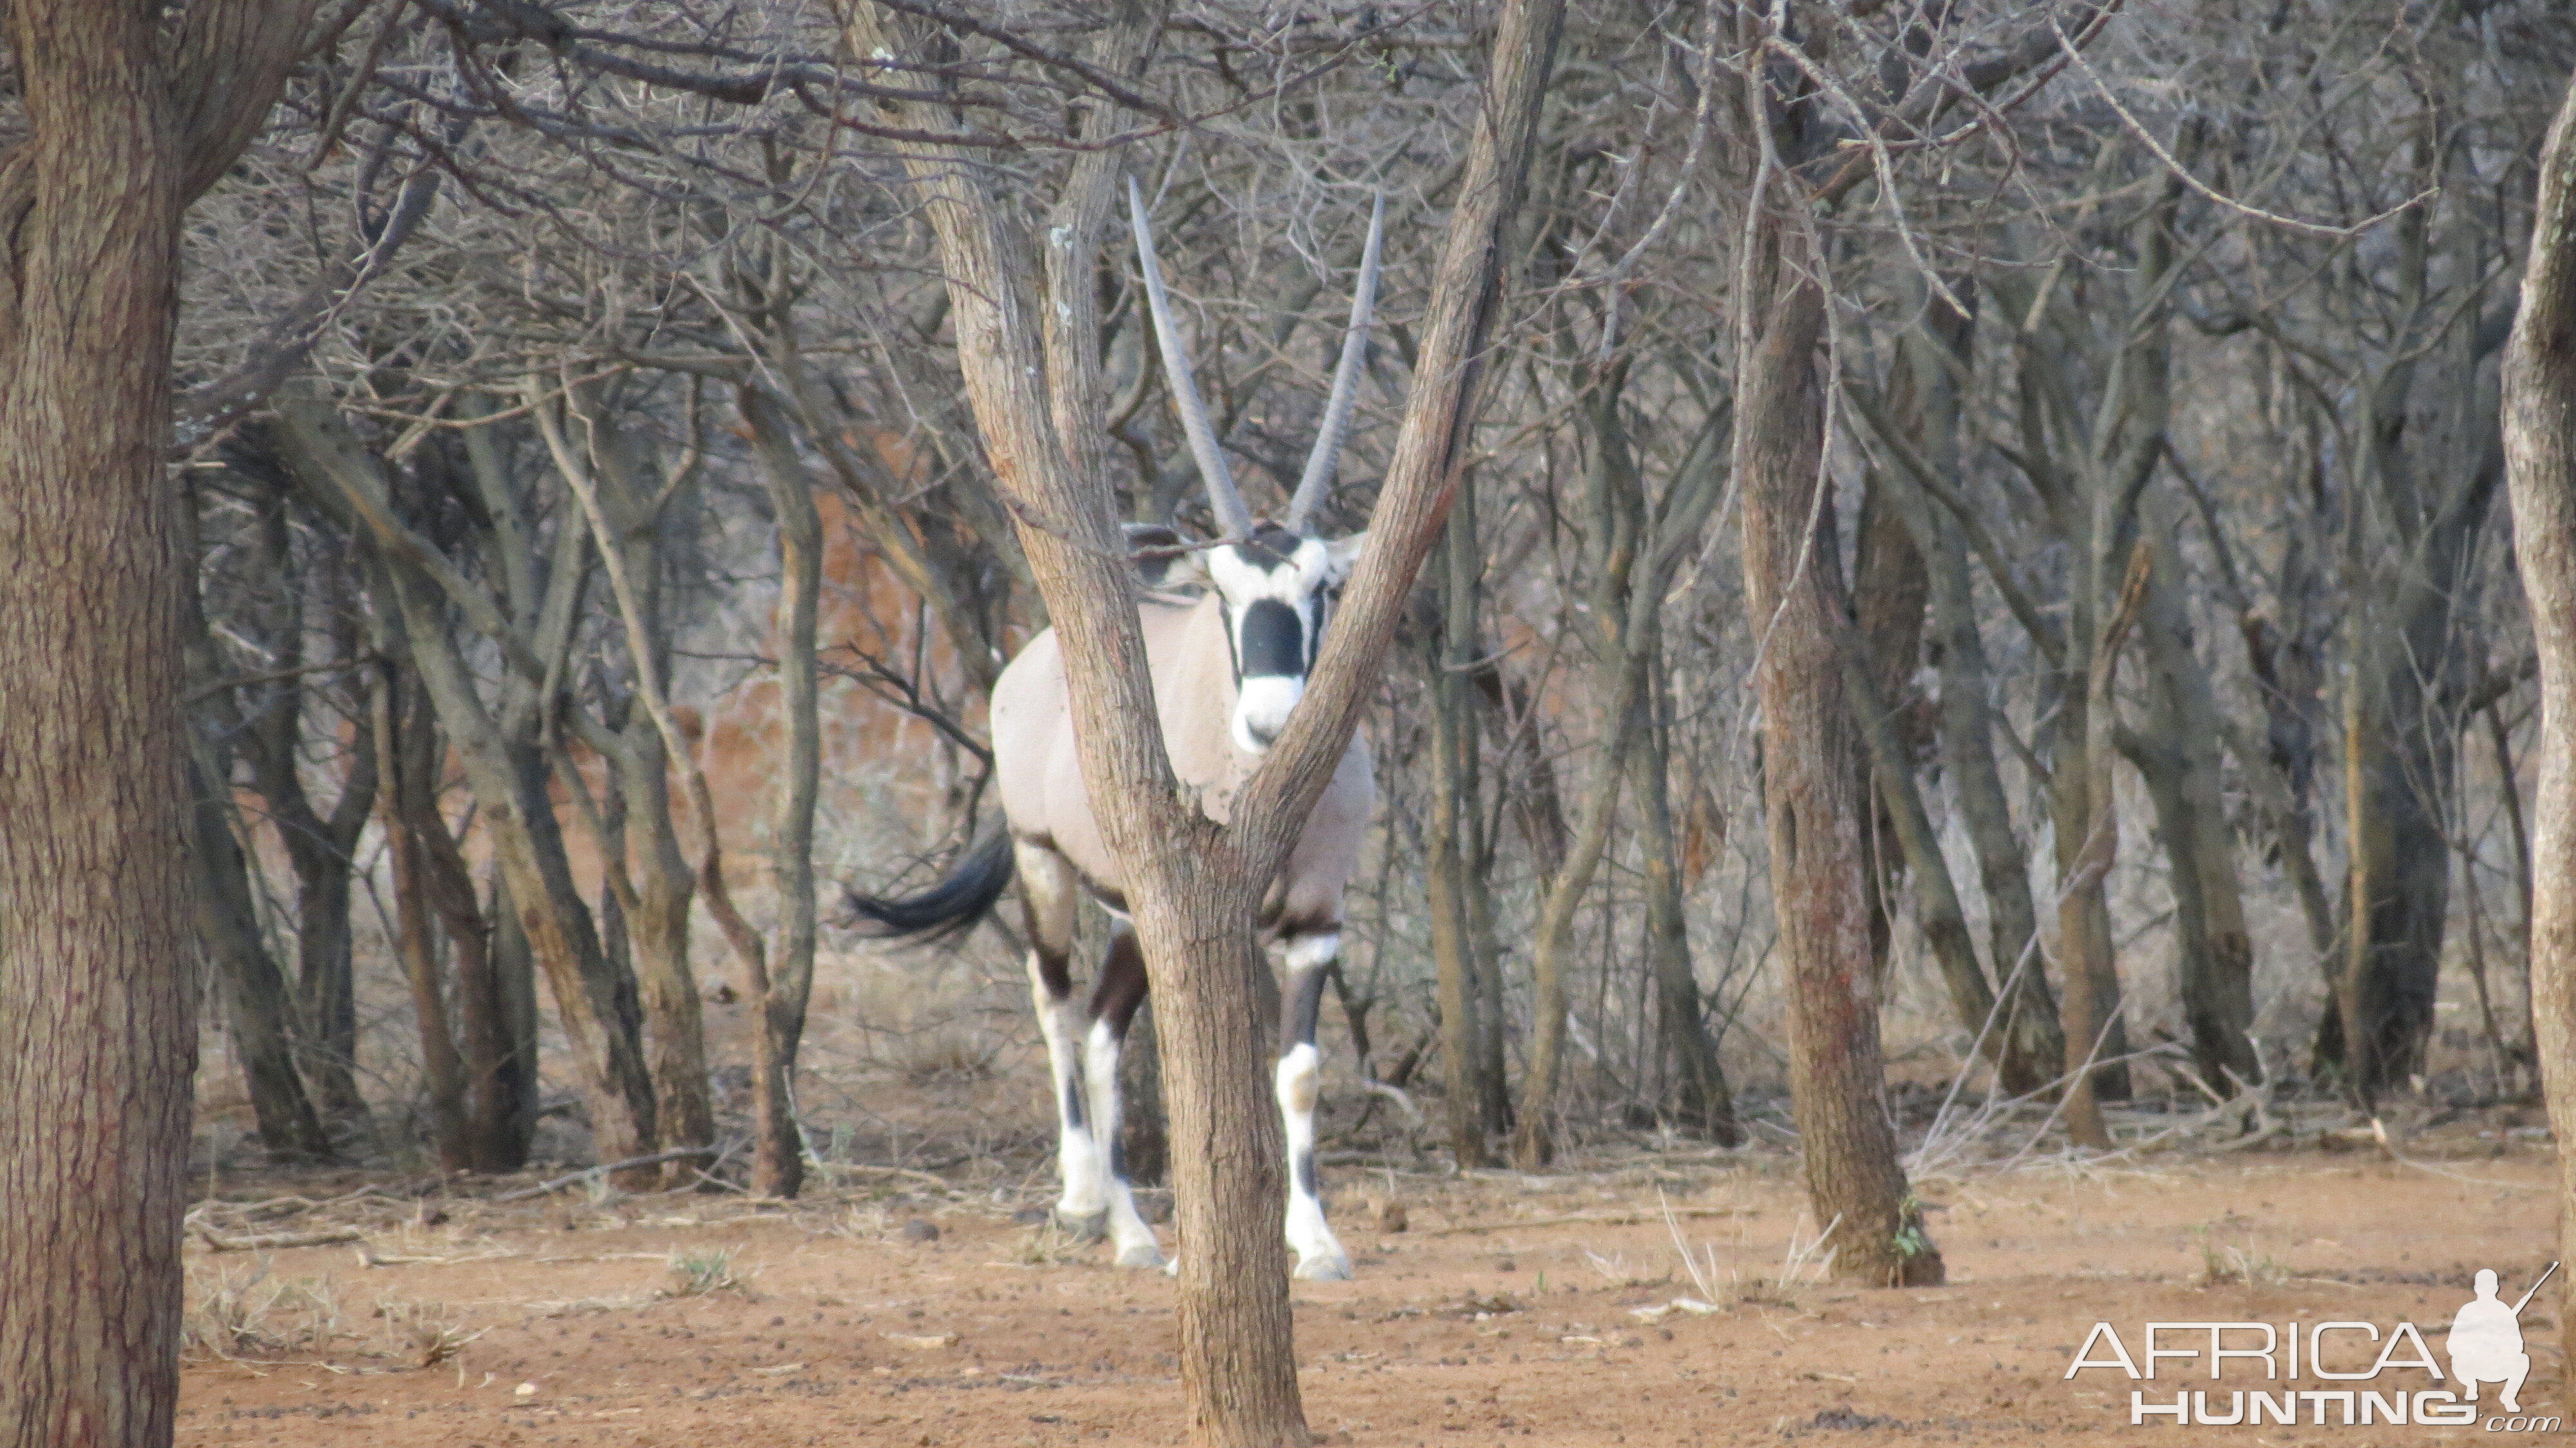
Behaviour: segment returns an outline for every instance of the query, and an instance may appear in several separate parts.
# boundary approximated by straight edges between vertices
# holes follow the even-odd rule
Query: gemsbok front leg
[[[1016,869],[1023,895],[1025,924],[1030,943],[1028,965],[1033,999],[1049,1058],[1049,1093],[1059,1119],[1059,1163],[1063,1189],[1054,1213],[1060,1228],[1096,1239],[1108,1204],[1105,1186],[1106,1166],[1088,1124],[1082,1066],[1084,1011],[1073,995],[1068,961],[1074,940],[1079,882],[1070,864],[1046,845],[1023,840],[1014,843]]]
[[[1347,1280],[1352,1276],[1348,1257],[1327,1224],[1317,1190],[1314,1117],[1320,1086],[1320,1059],[1315,1037],[1322,992],[1329,970],[1339,956],[1340,936],[1337,928],[1292,936],[1286,946],[1287,981],[1283,997],[1281,1054],[1276,1067],[1276,1090],[1283,1117],[1289,1181],[1285,1237],[1298,1258],[1293,1276],[1308,1280]]]
[[[1107,1204],[1107,1231],[1116,1247],[1116,1265],[1151,1269],[1164,1265],[1156,1238],[1136,1207],[1124,1163],[1119,1072],[1124,1038],[1147,995],[1147,979],[1141,948],[1127,919],[1113,916],[1111,940],[1092,996],[1091,1020],[1084,1050],[1084,1068],[1088,1086],[1089,1124],[1098,1157],[1105,1165],[1103,1186]]]

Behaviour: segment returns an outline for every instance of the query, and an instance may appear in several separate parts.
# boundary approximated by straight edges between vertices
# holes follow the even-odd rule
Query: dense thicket
[[[2537,147],[2576,51],[2576,22],[2548,3],[1911,2],[1786,7],[1590,5],[1567,17],[1449,514],[1370,712],[1383,804],[1341,988],[1362,1075],[1420,1098],[1462,1164],[1636,1123],[1738,1141],[1739,1103],[1793,1077],[1773,889],[1783,788],[1848,791],[1859,885],[1824,898],[1895,1055],[2066,1108],[2078,1140],[2104,1140],[2099,1101],[2310,1086],[2367,1102],[2535,1089],[2526,981],[2535,667],[2503,509],[2497,375],[2530,231]],[[963,388],[946,263],[903,157],[937,121],[943,158],[998,201],[1043,295],[1083,297],[1104,427],[1065,444],[1131,517],[1212,537],[1140,312],[1122,221],[1052,211],[1085,165],[1144,184],[1221,438],[1257,509],[1284,501],[1316,419],[1372,197],[1391,212],[1381,331],[1329,523],[1360,527],[1396,442],[1439,248],[1465,176],[1494,14],[1485,6],[1175,8],[1131,72],[1091,62],[1114,17],[1086,5],[889,6],[931,38],[922,54],[873,64],[829,7],[743,0],[537,5],[424,0],[335,11],[249,154],[190,216],[174,463],[197,565],[187,688],[199,933],[267,1148],[307,1156],[424,1139],[449,1166],[518,1165],[543,1108],[538,1051],[627,1179],[693,1180],[725,1128],[698,1004],[721,977],[776,1007],[756,1098],[770,1170],[800,1155],[791,1058],[815,952],[811,891],[775,850],[875,889],[966,839],[988,809],[984,694],[1044,610]],[[1766,344],[1813,370],[1815,445],[1749,372]],[[819,700],[819,780],[778,796],[805,699]],[[1097,261],[1069,274],[1048,239],[1075,221],[1098,230]],[[353,974],[403,982],[395,1016],[364,1017]],[[813,672],[792,607],[821,549]],[[1830,736],[1824,760],[1775,758],[1785,739]],[[1786,550],[1744,568],[1741,525]]]

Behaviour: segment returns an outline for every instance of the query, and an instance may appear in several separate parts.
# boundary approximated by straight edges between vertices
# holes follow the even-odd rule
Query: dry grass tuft
[[[693,1251],[678,1251],[671,1254],[668,1266],[675,1282],[671,1295],[685,1297],[730,1292],[746,1297],[750,1296],[754,1269],[736,1269],[739,1246]]]

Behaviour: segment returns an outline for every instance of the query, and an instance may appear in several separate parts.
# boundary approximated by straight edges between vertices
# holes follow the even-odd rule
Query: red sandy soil
[[[1905,1293],[1775,1279],[1803,1215],[1794,1162],[1775,1153],[1603,1156],[1558,1176],[1439,1178],[1347,1169],[1325,1173],[1357,1281],[1293,1286],[1305,1413],[1319,1442],[1375,1445],[1833,1443],[2084,1444],[2120,1441],[2375,1445],[2503,1440],[2476,1427],[2130,1427],[2128,1382],[2112,1371],[2062,1377],[2094,1321],[2113,1321],[2136,1353],[2146,1321],[2417,1321],[2435,1350],[2477,1267],[2499,1268],[2511,1298],[2553,1255],[2549,1149],[2484,1119],[2400,1162],[2370,1153],[2165,1157],[2074,1171],[2057,1164],[1921,1184],[1949,1285]],[[259,1229],[363,1226],[372,1254],[453,1259],[364,1267],[353,1243],[257,1255],[190,1249],[193,1323],[206,1324],[208,1289],[265,1268],[233,1358],[195,1355],[185,1379],[178,1443],[475,1448],[563,1443],[627,1448],[1168,1443],[1181,1439],[1171,1282],[1011,1220],[1035,1199],[888,1177],[878,1191],[779,1208],[711,1195],[554,1199],[500,1208],[444,1197],[433,1225],[411,1201],[360,1200]],[[2523,1316],[2535,1367],[2524,1406],[2562,1413],[2554,1285]],[[1682,1265],[1674,1225],[1715,1274],[1723,1311],[1642,1321],[1633,1310],[1701,1294]],[[686,1294],[671,1259],[727,1250],[742,1285]],[[354,1177],[225,1183],[226,1197],[349,1191]],[[450,1360],[422,1368],[419,1343],[442,1328],[476,1335]],[[1402,1203],[1407,1230],[1381,1231],[1374,1201]]]

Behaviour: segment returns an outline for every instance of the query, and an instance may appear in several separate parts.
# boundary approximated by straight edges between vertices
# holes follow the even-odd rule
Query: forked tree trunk
[[[1830,497],[1821,496],[1822,397],[1815,359],[1824,299],[1783,252],[1801,244],[1790,224],[1768,217],[1758,221],[1762,307],[1740,334],[1757,340],[1738,360],[1734,472],[1742,501],[1742,556],[1748,620],[1759,647],[1754,681],[1762,715],[1764,795],[1775,915],[1789,1015],[1790,1080],[1811,1211],[1833,1250],[1836,1277],[1878,1285],[1930,1285],[1944,1280],[1943,1261],[1906,1186],[1885,1104],[1876,990],[1863,891],[1861,748],[1843,681],[1838,634],[1846,619]]]
[[[900,147],[931,224],[948,280],[966,394],[1064,655],[1081,768],[1105,842],[1120,866],[1153,990],[1168,1083],[1180,1262],[1178,1291],[1180,1367],[1194,1442],[1260,1448],[1310,1441],[1297,1391],[1280,1212],[1285,1201],[1278,1121],[1259,1064],[1257,978],[1267,977],[1253,930],[1257,906],[1348,746],[1424,554],[1437,542],[1472,420],[1487,333],[1500,302],[1508,232],[1535,144],[1535,129],[1562,18],[1561,0],[1513,0],[1497,16],[1486,105],[1480,116],[1422,328],[1415,388],[1373,523],[1307,693],[1222,828],[1181,795],[1165,752],[1130,581],[1103,478],[1083,475],[1064,429],[1095,431],[1106,424],[1081,364],[1063,349],[1097,346],[1096,330],[1040,320],[1027,239],[974,156],[931,138]],[[945,43],[922,24],[861,4],[844,13],[853,52],[919,63]],[[1102,211],[1113,171],[1075,167],[1076,193],[1064,198],[1075,219]],[[950,113],[889,99],[879,103],[918,137],[933,138],[953,124]],[[1088,277],[1094,240],[1077,223],[1051,229],[1049,244],[1072,251],[1061,273]],[[925,66],[905,74],[916,85],[945,85],[944,69]]]
[[[311,7],[209,1],[166,21],[161,6],[18,0],[1,13],[24,129],[0,158],[0,531],[11,545],[0,579],[0,679],[6,679],[8,727],[0,736],[0,1164],[0,1443],[12,1448],[158,1448],[173,1436],[182,1292],[180,1261],[198,986],[190,947],[181,608],[187,580],[164,471],[181,221],[186,203],[225,169],[270,106]]]
[[[2518,560],[2538,655],[2542,713],[2532,828],[2535,866],[2531,950],[2534,1025],[2550,1123],[2559,1142],[2561,1260],[2576,1261],[2576,1153],[2565,1144],[2576,1141],[2576,83],[2572,83],[2541,151],[2538,192],[2521,302],[2504,361],[2502,423]],[[2576,1354],[2576,1292],[2561,1286],[2559,1318],[2562,1350]]]

